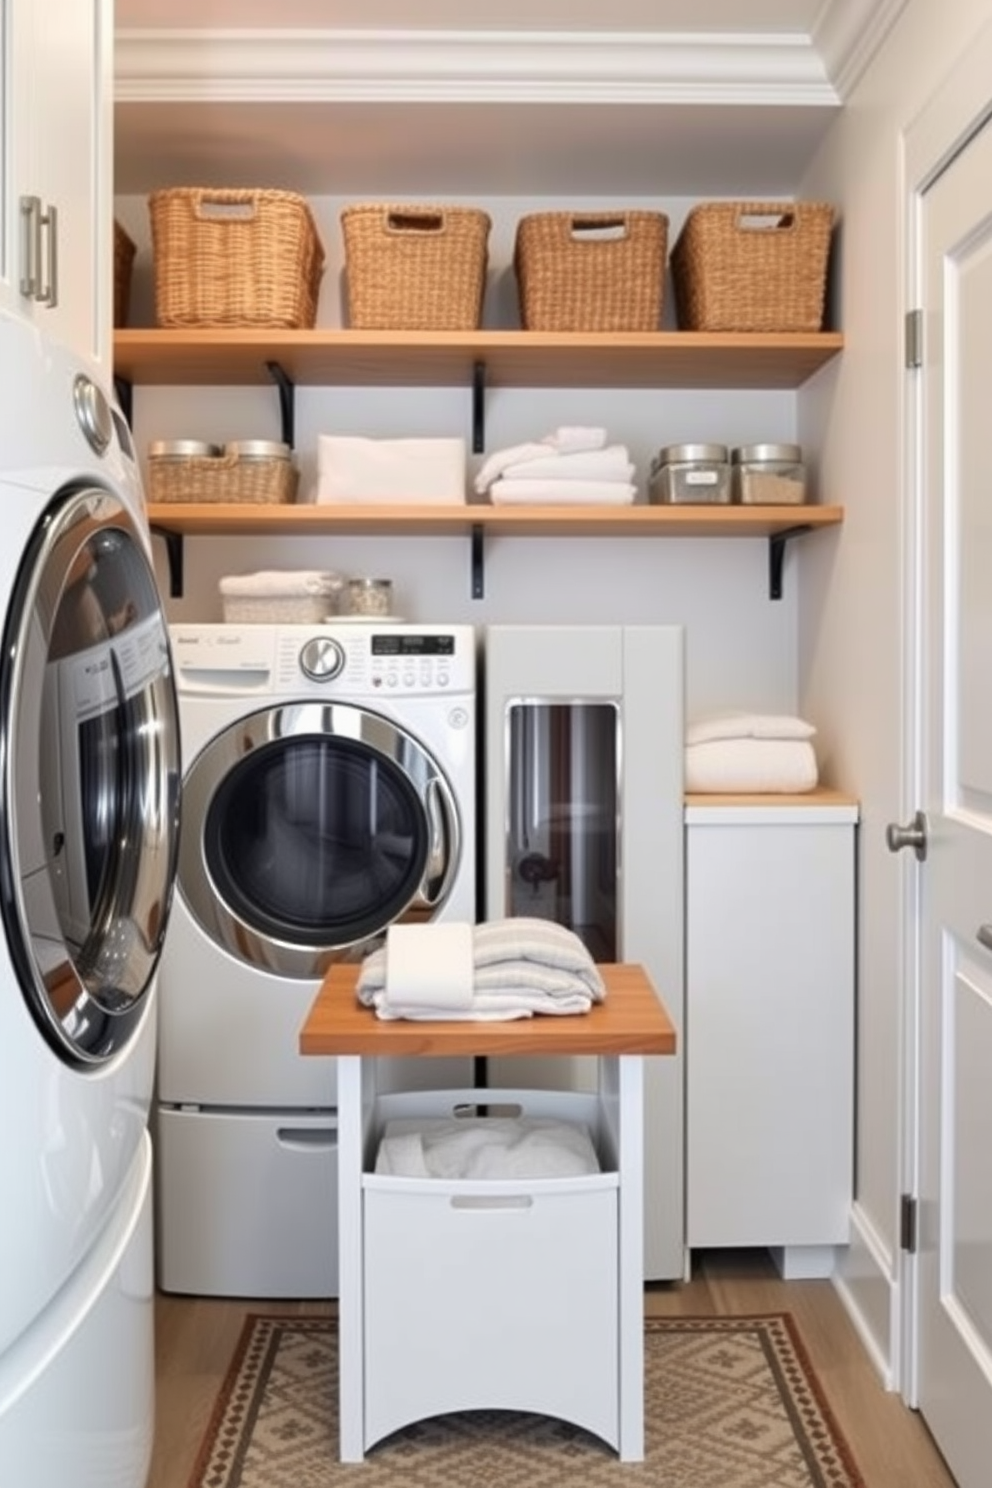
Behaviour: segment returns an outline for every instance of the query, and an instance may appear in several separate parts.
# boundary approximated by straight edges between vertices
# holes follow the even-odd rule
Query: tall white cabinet
[[[111,373],[112,297],[112,110],[113,2],[109,0],[2,0],[2,186],[0,197],[0,308],[27,320]]]
[[[856,805],[837,793],[821,793],[819,797],[745,800],[692,797],[686,811],[686,1242],[692,1248],[767,1247],[786,1276],[831,1274],[835,1246],[847,1243],[853,1187]]]

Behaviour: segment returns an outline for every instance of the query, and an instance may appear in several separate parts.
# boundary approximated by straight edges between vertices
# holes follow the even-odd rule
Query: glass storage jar
[[[392,581],[388,579],[355,577],[349,580],[347,594],[347,612],[353,615],[366,616],[372,619],[391,615],[392,609]]]
[[[687,443],[662,447],[652,464],[649,485],[649,500],[660,503],[729,503],[731,499],[731,481],[727,446],[715,443]]]
[[[742,504],[770,505],[775,504],[800,504],[806,500],[806,475],[801,446],[787,443],[765,443],[742,446],[732,451],[733,482],[735,499]]]

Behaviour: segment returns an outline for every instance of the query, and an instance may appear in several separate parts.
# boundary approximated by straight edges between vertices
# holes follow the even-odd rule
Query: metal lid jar
[[[732,456],[734,498],[743,504],[769,505],[778,504],[800,504],[806,500],[806,473],[801,446],[790,443],[757,443],[734,448]]]
[[[347,588],[346,611],[353,615],[375,618],[391,615],[392,609],[392,581],[387,579],[356,577],[349,580]]]
[[[252,439],[227,442],[223,452],[229,457],[240,459],[277,459],[290,460],[292,456],[290,445],[276,441]]]
[[[190,439],[152,441],[148,447],[148,459],[170,459],[215,458],[222,454],[221,446],[208,442]]]
[[[652,463],[649,484],[649,496],[652,501],[662,503],[728,503],[731,499],[731,482],[727,447],[721,444],[704,442],[676,444],[662,447]]]

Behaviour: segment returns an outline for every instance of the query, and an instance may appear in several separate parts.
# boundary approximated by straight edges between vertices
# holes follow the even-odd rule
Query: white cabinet
[[[112,70],[113,0],[2,0],[3,123],[0,306],[111,370],[112,300]]]
[[[686,809],[686,911],[687,1245],[691,1248],[768,1247],[785,1275],[824,1274],[832,1268],[833,1246],[847,1242],[853,1179],[855,896],[856,805],[846,801],[724,804],[716,797]]]

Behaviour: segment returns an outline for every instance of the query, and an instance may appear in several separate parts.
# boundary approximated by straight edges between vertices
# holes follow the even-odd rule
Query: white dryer
[[[20,322],[0,318],[0,489],[4,534],[0,550],[0,1155],[5,1219],[0,1225],[0,1481],[24,1488],[142,1488],[151,1456],[154,1397],[150,1110],[155,1061],[154,979],[170,904],[178,845],[178,724],[166,625],[155,583],[133,449],[124,421],[86,367]]]
[[[358,960],[396,922],[476,919],[476,641],[473,627],[330,621],[323,625],[173,625],[184,768],[183,825],[176,901],[162,962],[156,1139],[159,1285],[166,1291],[258,1297],[337,1295],[335,1061],[300,1056],[298,1034],[324,972],[336,959]],[[471,1077],[465,1061],[417,1061],[416,1079],[434,1084],[463,1086]]]

